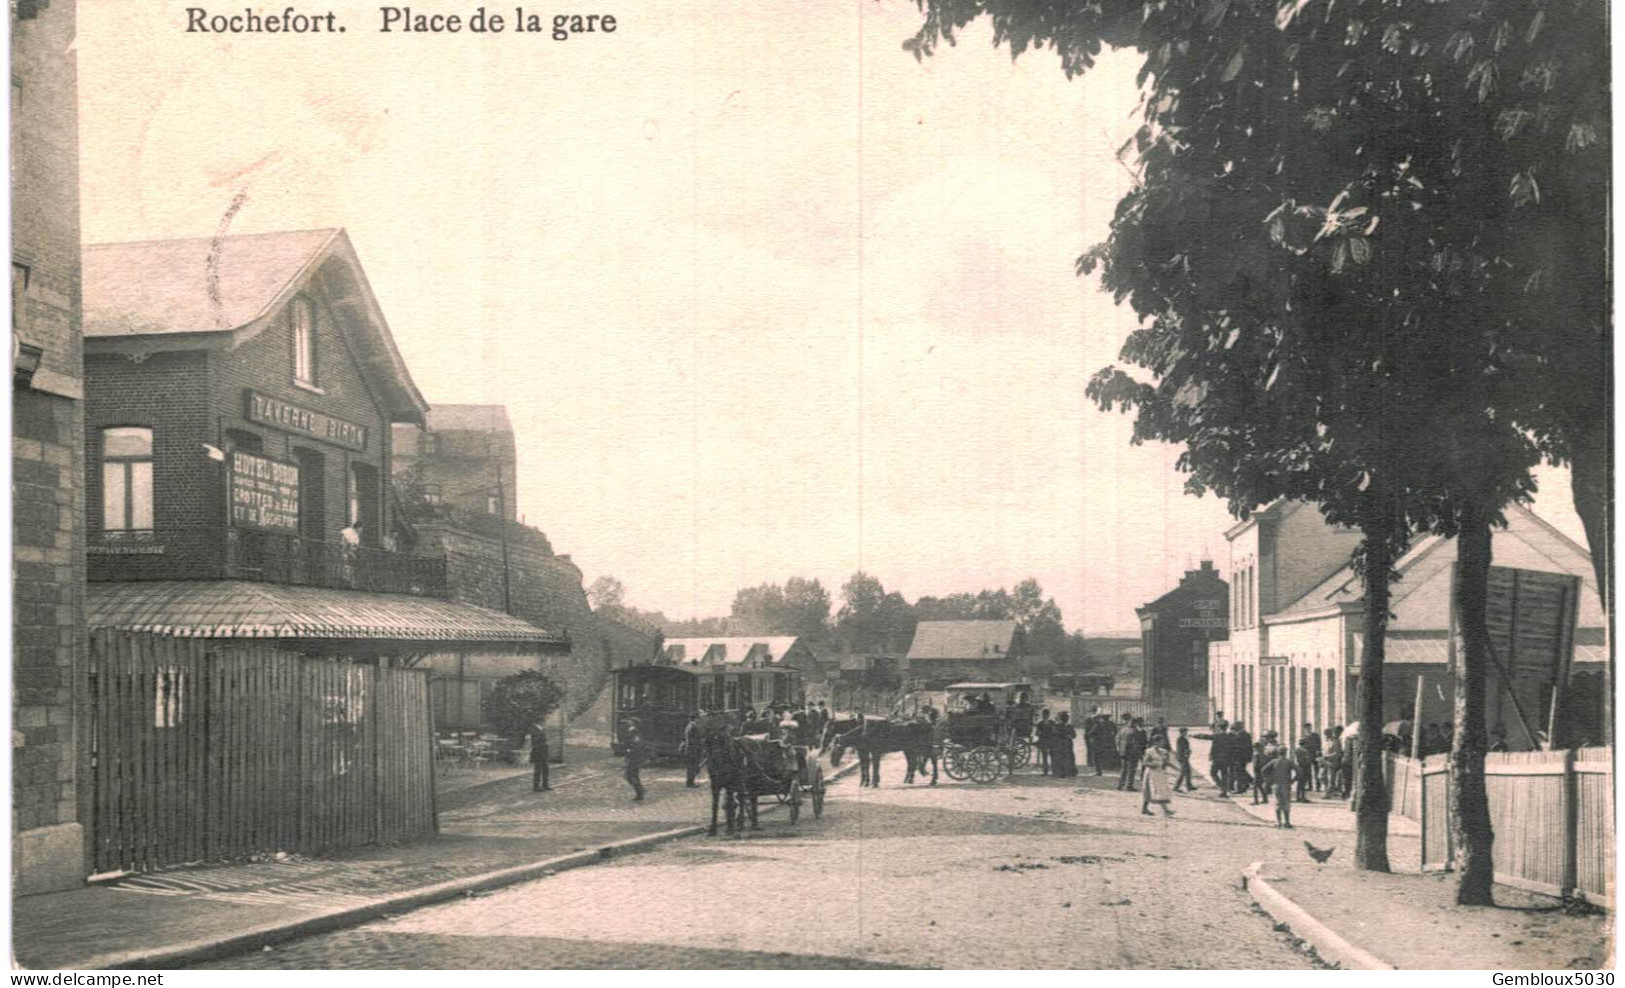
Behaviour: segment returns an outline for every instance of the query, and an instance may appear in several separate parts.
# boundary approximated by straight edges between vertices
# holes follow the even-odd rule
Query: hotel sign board
[[[260,393],[248,388],[245,392],[246,417],[249,421],[363,452],[367,449],[368,431],[366,427]]]
[[[299,467],[295,464],[275,460],[244,451],[235,451],[231,453],[228,492],[231,522],[234,527],[246,528],[297,535],[299,530]]]
[[[1180,628],[1212,630],[1227,630],[1228,620],[1223,599],[1205,598],[1192,601],[1191,610],[1195,612],[1194,616],[1180,617],[1178,624]]]

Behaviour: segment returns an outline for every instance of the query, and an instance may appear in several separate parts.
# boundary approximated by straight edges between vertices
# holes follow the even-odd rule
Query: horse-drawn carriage
[[[757,800],[767,795],[788,807],[789,823],[797,823],[804,802],[810,802],[815,820],[823,815],[826,789],[822,766],[817,763],[817,755],[791,737],[777,738],[766,735],[734,735],[727,719],[713,714],[701,720],[701,735],[705,750],[705,761],[712,788],[712,815],[709,833],[717,833],[719,801],[725,800],[728,831],[743,829],[747,818],[751,829],[758,828]]]
[[[958,683],[947,687],[947,711],[940,742],[943,770],[951,779],[990,783],[1003,774],[1012,774],[1032,761],[1033,706],[1017,702],[1017,698],[1030,698],[1032,686],[1025,683]]]

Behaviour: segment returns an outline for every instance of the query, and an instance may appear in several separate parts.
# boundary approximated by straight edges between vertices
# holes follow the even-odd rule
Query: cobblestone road
[[[643,854],[211,965],[220,968],[723,968],[731,967],[1306,968],[1316,963],[1251,906],[1236,878],[1248,861],[1302,852],[1295,835],[1276,831],[1203,792],[1177,800],[1174,819],[1142,817],[1137,797],[1091,777],[1063,782],[1027,776],[989,787],[946,782],[935,789],[889,782],[880,790],[859,789],[851,779],[834,787],[824,819],[791,826],[781,813],[763,818],[763,830],[743,838],[687,839]],[[887,765],[889,779],[901,779],[900,766]]]

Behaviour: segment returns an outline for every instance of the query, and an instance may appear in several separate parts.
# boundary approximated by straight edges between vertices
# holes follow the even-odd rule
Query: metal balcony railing
[[[296,536],[234,528],[223,530],[223,578],[445,598],[447,594],[446,565],[445,558],[422,558],[379,548],[351,546],[301,538]]]

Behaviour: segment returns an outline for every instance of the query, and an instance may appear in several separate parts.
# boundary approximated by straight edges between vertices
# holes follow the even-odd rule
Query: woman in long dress
[[[1151,815],[1150,804],[1158,804],[1165,816],[1172,816],[1173,812],[1169,805],[1172,793],[1165,773],[1173,761],[1166,737],[1159,735],[1155,745],[1146,752],[1142,765],[1142,814]]]

